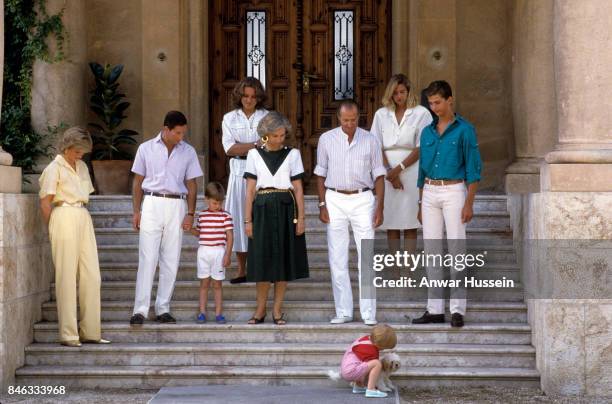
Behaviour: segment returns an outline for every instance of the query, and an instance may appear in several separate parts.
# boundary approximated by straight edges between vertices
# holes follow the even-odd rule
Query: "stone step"
[[[306,344],[298,345],[283,343],[268,343],[246,345],[233,343],[148,343],[142,344],[116,343],[108,345],[85,344],[81,347],[76,349],[55,344],[33,344],[27,347],[25,353],[25,364],[31,366],[51,365],[62,366],[212,366],[220,364],[227,366],[324,366],[335,367],[341,362],[344,351],[351,341],[344,343],[339,342],[332,344]],[[535,368],[535,349],[528,345],[483,345],[461,344],[415,344],[398,346],[393,351],[400,356],[402,363],[414,367],[493,367],[516,368]]]
[[[95,228],[119,228],[128,229],[132,228],[132,211],[123,211],[113,210],[111,211],[90,211],[93,222]],[[468,224],[468,228],[497,228],[509,230],[510,223],[510,219],[508,214],[504,212],[492,211],[482,211],[475,213],[472,219]],[[306,213],[305,218],[305,222],[307,229],[325,229],[327,226],[318,219],[319,212],[314,213]]]
[[[132,200],[130,195],[94,195],[90,197],[90,202],[87,208],[91,211],[111,211],[115,210],[132,212]],[[504,194],[477,194],[474,203],[474,212],[488,211],[507,212],[507,196]],[[305,207],[306,213],[314,213],[318,214],[318,197],[313,195],[307,195],[305,198]],[[203,195],[199,194],[197,202],[197,210],[202,209],[205,205]]]
[[[223,325],[209,323],[205,324],[196,324],[192,322],[179,322],[175,324],[162,324],[147,322],[141,327],[131,327],[127,319],[121,322],[102,322],[102,336],[118,343],[124,342],[137,343],[194,343],[266,343],[279,342],[299,344],[312,343],[334,343],[338,341],[351,341],[361,333],[368,334],[371,328],[360,322],[336,325],[327,322],[297,323],[290,322],[282,326],[273,325],[269,318],[265,324],[251,325],[241,322],[229,322]],[[499,323],[467,323],[463,328],[452,328],[449,323],[441,324],[415,325],[403,323],[389,323],[395,329],[399,344],[437,344],[442,343],[463,344],[467,341],[474,344],[499,344],[527,345],[531,344],[531,327],[527,324]],[[56,342],[58,338],[57,322],[42,322],[34,325],[34,341],[44,343]]]
[[[466,323],[527,323],[527,309],[525,304],[521,302],[481,302],[467,301]],[[334,303],[330,301],[324,302],[302,301],[286,301],[283,305],[283,311],[286,315],[287,320],[292,323],[326,322],[335,315]],[[377,319],[382,322],[409,324],[409,319],[420,317],[425,310],[425,301],[413,302],[409,301],[401,302],[383,302],[377,301]],[[133,300],[127,301],[103,301],[101,305],[101,315],[102,321],[118,321],[127,322],[132,315],[133,305]],[[255,310],[255,300],[247,301],[224,301],[224,314],[228,321],[243,324],[250,318]],[[199,311],[198,301],[172,301],[170,310],[179,322],[193,323]],[[57,307],[55,302],[48,302],[43,304],[43,321],[57,322]],[[210,296],[207,314],[208,318],[214,320],[214,302]],[[271,322],[272,301],[268,301],[268,322]],[[356,321],[360,318],[359,309],[356,303],[354,313]],[[149,319],[154,320],[152,308]],[[450,316],[447,312],[447,321],[450,321]]]
[[[48,366],[25,366],[16,371],[16,382],[20,385],[64,385],[68,390],[83,389],[116,389],[120,388],[141,389],[158,389],[162,387],[210,384],[289,385],[309,385],[346,386],[345,382],[328,380],[327,371],[338,370],[337,366],[330,367],[312,366],[280,366],[276,367],[246,366],[60,366],[50,365]],[[539,374],[535,369],[490,367],[477,368],[469,367],[413,367],[407,364],[394,374],[393,381],[400,387],[419,388],[493,386],[502,387],[539,387]]]
[[[331,282],[321,282],[302,279],[288,283],[285,300],[329,301],[334,301]],[[471,288],[467,290],[467,296],[471,299],[477,301],[509,301],[522,302],[524,294],[522,284],[516,282],[514,288]],[[392,301],[423,300],[427,299],[427,288],[378,288],[375,295],[379,301]],[[134,298],[135,282],[129,281],[105,281],[101,287],[101,300],[108,301],[126,300]],[[254,284],[231,284],[227,281],[223,286],[224,301],[247,300],[255,301],[256,295],[256,289]],[[172,298],[176,301],[198,301],[200,282],[196,280],[192,281],[176,281]],[[359,285],[353,281],[352,286],[354,300],[357,301],[359,292]],[[157,282],[153,282],[152,299],[156,297]],[[55,285],[51,284],[52,299],[55,299]],[[208,291],[212,299],[212,290]]]
[[[135,281],[138,267],[138,262],[113,262],[105,263],[100,267],[102,281]],[[489,263],[484,267],[474,272],[497,279],[504,276],[515,281],[520,281],[520,269],[517,265],[501,263]],[[331,274],[328,262],[317,262],[313,263],[309,263],[310,280],[323,281],[329,282],[331,278]],[[192,280],[196,279],[196,262],[182,262],[177,273],[177,280],[181,281]],[[231,279],[237,275],[237,268],[234,261],[231,266],[226,269],[226,279]],[[356,265],[350,265],[349,270],[350,276],[352,281],[357,281],[358,273]]]
[[[102,245],[98,244],[98,254],[101,265],[103,266],[108,263],[127,262],[138,262],[138,244],[108,245]],[[486,263],[516,263],[516,255],[512,245],[504,244],[494,244],[480,245],[468,245],[468,253],[479,254],[487,251]],[[328,262],[328,248],[326,243],[314,243],[307,244],[309,264]],[[189,245],[184,245],[181,250],[181,262],[195,262],[198,245],[194,244]],[[352,241],[349,247],[349,262],[356,262],[357,255],[355,246]]]
[[[467,235],[470,244],[503,245],[512,245],[512,231],[508,228],[493,227],[489,228],[468,228]],[[98,246],[103,246],[133,244],[138,244],[139,240],[139,234],[131,228],[101,228],[95,229],[96,238]],[[319,228],[306,228],[306,241],[307,245],[314,244],[327,244],[327,234],[325,229],[321,227]],[[183,246],[193,245],[194,246],[198,245],[198,241],[196,237],[185,233],[183,240]],[[378,231],[375,236],[378,240],[383,240],[387,237],[384,232]],[[419,230],[419,239],[417,242],[417,248],[423,249],[423,244]],[[351,231],[349,239],[354,240]],[[351,245],[355,242],[351,240]]]

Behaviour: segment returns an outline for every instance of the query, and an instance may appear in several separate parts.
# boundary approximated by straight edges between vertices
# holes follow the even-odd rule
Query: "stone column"
[[[63,21],[67,33],[64,45],[65,59],[57,63],[48,63],[38,60],[33,65],[33,76],[31,114],[32,126],[34,130],[40,133],[47,133],[48,126],[56,126],[62,123],[72,126],[85,124],[87,111],[88,99],[86,79],[87,75],[87,43],[86,2],[81,0],[49,0],[45,2],[48,14],[55,14],[64,8]],[[31,184],[24,190],[28,192],[36,192],[38,188],[38,175],[34,175],[30,177]],[[38,162],[35,172],[41,172],[49,160],[45,159]],[[50,40],[50,51],[55,53],[55,43]],[[56,139],[50,139],[53,145]]]
[[[572,0],[556,0],[554,4],[554,57],[556,90],[558,117],[558,142],[554,150],[545,156],[542,191],[612,191],[612,146],[612,121],[609,116],[612,109],[612,86],[610,40],[612,33],[612,4],[607,0],[583,0],[579,6]]]
[[[64,7],[63,21],[67,35],[64,44],[65,59],[58,63],[46,63],[37,59],[33,68],[32,109],[32,125],[35,130],[42,133],[46,132],[48,126],[54,126],[63,122],[71,126],[85,124],[88,101],[86,80],[87,66],[87,45],[86,2],[79,0],[50,0],[45,2],[48,14],[56,14]],[[55,44],[51,41],[50,46],[51,53],[55,51]]]
[[[547,394],[562,394],[612,397],[612,375],[609,370],[612,359],[612,303],[609,279],[612,275],[612,261],[610,257],[612,234],[612,180],[612,122],[610,118],[612,86],[610,40],[612,36],[612,3],[607,0],[555,0],[553,7],[554,29],[554,59],[558,138],[555,150],[547,153],[541,167],[541,192],[527,196],[528,243],[545,244],[546,248],[537,250],[545,259],[538,261],[522,259],[532,267],[522,269],[533,276],[525,285],[526,292],[536,297],[528,301],[530,322],[532,326],[542,387]],[[568,240],[581,240],[575,248],[561,248]],[[536,298],[543,289],[551,292],[550,298]],[[598,290],[604,290],[605,294],[597,295]]]
[[[540,179],[539,166],[546,153],[552,150],[555,144],[557,124],[553,56],[553,0],[516,0],[513,4],[513,42],[512,85],[515,162],[506,169],[506,179],[505,184],[507,193],[521,193],[540,192]]]
[[[21,193],[21,169],[18,167],[12,167],[13,157],[0,146],[0,193]],[[0,14],[3,18],[0,22],[0,71],[3,71],[4,51],[4,0],[0,0]],[[0,107],[2,104],[2,97],[3,85],[2,80],[0,80]]]

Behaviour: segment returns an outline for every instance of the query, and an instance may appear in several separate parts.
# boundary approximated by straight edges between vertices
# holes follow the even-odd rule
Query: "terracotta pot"
[[[96,187],[99,194],[104,195],[127,195],[131,194],[131,169],[133,162],[129,160],[95,160],[90,163],[92,163],[95,179]]]

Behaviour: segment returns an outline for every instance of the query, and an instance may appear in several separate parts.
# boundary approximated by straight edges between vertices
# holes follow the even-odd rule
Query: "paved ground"
[[[436,404],[569,404],[612,404],[612,398],[607,399],[581,398],[556,398],[545,396],[537,389],[493,388],[471,388],[469,389],[449,389],[419,390],[405,389],[401,391],[401,403]],[[70,392],[64,396],[47,397],[35,396],[0,396],[0,403],[35,403],[54,404],[58,403],[143,404],[148,402],[159,392],[151,391],[120,390],[111,392],[99,391],[80,391]],[[331,396],[322,396],[319,390],[310,390],[296,397],[296,388],[291,388],[293,393],[290,401],[285,397],[283,403],[295,404],[304,402],[310,404],[329,404]],[[241,403],[234,400],[227,394],[239,393],[241,389],[245,391],[252,391],[252,387],[245,386],[240,388],[232,386],[230,391],[227,386],[218,386],[223,388],[222,400],[218,403]],[[344,400],[332,403],[360,403],[349,391],[339,390],[334,397]],[[284,387],[270,387],[271,391],[281,397]],[[250,392],[249,401],[241,401],[250,404],[255,404],[254,395]],[[380,400],[367,400],[368,403],[382,403],[396,401]],[[268,400],[261,402],[269,404],[276,402]],[[202,402],[207,404],[216,402],[208,400]],[[187,403],[183,400],[174,402]]]

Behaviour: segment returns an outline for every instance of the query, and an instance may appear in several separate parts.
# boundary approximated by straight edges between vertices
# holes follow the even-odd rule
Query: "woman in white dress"
[[[420,137],[422,129],[432,123],[432,117],[427,109],[419,105],[417,95],[407,77],[403,74],[397,74],[391,77],[382,99],[383,107],[377,110],[372,123],[371,132],[378,137],[382,144],[384,161],[388,171],[385,183],[384,222],[380,228],[387,230],[388,241],[399,240],[403,229],[406,248],[413,250],[416,246],[417,229],[420,225],[417,219],[418,207],[418,190],[417,185]]]
[[[269,112],[263,106],[267,98],[266,94],[260,81],[253,77],[246,77],[233,88],[232,99],[235,109],[224,115],[222,123],[222,143],[226,153],[230,158],[230,174],[228,182],[225,210],[232,215],[234,222],[234,239],[233,250],[236,254],[238,267],[238,276],[229,282],[234,283],[246,282],[246,263],[248,247],[248,238],[245,233],[244,218],[244,207],[246,195],[246,181],[243,177],[246,164],[246,157],[249,150],[261,145],[257,131],[258,122]]]

